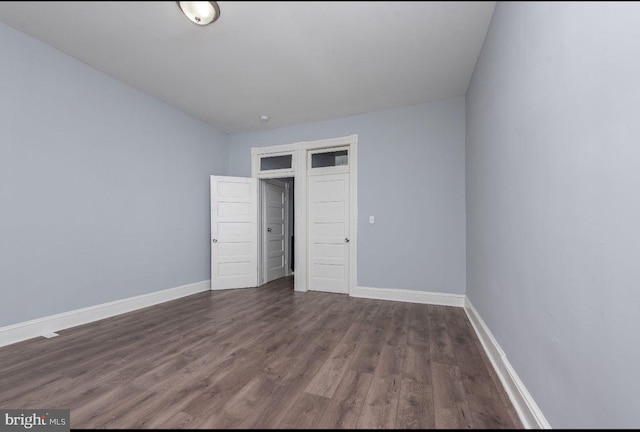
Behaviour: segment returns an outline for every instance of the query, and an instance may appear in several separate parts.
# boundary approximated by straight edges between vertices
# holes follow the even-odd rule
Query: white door
[[[349,173],[323,175],[312,175],[308,177],[309,223],[309,289],[313,290],[340,293],[348,293],[349,269]]]
[[[264,181],[263,208],[264,221],[263,230],[263,238],[265,279],[264,283],[284,277],[286,273],[286,258],[287,247],[286,240],[287,191],[284,183],[272,181]]]
[[[257,195],[257,179],[250,178],[219,176],[211,176],[211,235],[212,239],[211,260],[211,289],[222,289],[250,287],[257,287]]]

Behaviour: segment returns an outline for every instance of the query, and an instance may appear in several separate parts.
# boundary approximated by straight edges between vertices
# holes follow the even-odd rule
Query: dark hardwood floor
[[[292,278],[285,278],[260,288],[206,292],[59,332],[61,336],[50,339],[39,338],[0,348],[0,408],[70,408],[72,428],[518,428],[522,427],[463,310],[459,308],[362,299],[319,292],[293,293]]]

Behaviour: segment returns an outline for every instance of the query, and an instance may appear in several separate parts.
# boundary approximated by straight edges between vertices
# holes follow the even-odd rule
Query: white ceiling
[[[405,106],[464,95],[487,30],[496,2],[219,2],[221,18],[209,26],[199,27],[187,20],[175,2],[20,2],[0,2],[0,21],[37,38],[110,75],[193,115],[228,133],[265,129]],[[258,118],[262,113],[271,116],[271,122],[261,124]]]

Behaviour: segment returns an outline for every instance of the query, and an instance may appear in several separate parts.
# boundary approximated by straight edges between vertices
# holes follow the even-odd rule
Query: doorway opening
[[[265,284],[294,274],[295,238],[294,191],[295,177],[280,177],[282,178],[260,179],[259,184],[260,197],[259,208],[259,269],[258,274],[260,287]]]

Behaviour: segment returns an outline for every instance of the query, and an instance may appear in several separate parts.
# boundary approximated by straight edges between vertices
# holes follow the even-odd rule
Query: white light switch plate
[[[369,222],[370,224],[374,224],[375,219],[374,216],[369,216]]]

